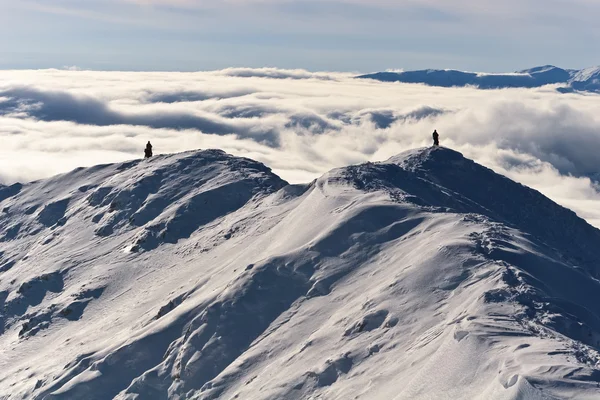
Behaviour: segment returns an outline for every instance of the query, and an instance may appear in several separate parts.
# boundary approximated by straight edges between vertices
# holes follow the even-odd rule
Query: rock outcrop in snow
[[[491,74],[468,72],[453,70],[428,70],[393,72],[380,72],[358,76],[363,79],[373,79],[385,82],[419,83],[432,86],[453,87],[473,86],[483,89],[518,88],[533,88],[553,84],[560,84],[559,91],[564,92],[580,91],[587,92],[600,92],[600,67],[595,67],[579,70],[564,69],[549,65],[505,74]]]
[[[0,397],[10,399],[164,399],[309,399],[428,399],[433,398],[514,399],[597,398],[600,394],[600,252],[600,231],[537,192],[501,176],[445,148],[431,148],[406,152],[381,163],[370,163],[334,170],[308,185],[288,185],[262,164],[213,150],[161,156],[148,160],[81,169],[47,180],[0,189]]]

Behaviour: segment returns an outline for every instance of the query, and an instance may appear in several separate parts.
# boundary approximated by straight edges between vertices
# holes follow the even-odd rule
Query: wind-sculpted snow
[[[289,185],[260,163],[213,150],[158,156],[152,159],[92,167],[21,186],[0,188],[0,230],[0,397],[10,399],[231,399],[429,399],[433,398],[510,400],[517,399],[597,398],[600,394],[600,269],[600,231],[532,189],[520,185],[443,147],[405,152],[386,161],[339,168],[306,185]]]
[[[507,74],[488,74],[467,72],[452,70],[429,70],[394,72],[380,72],[358,76],[358,78],[379,80],[385,82],[421,83],[433,86],[452,87],[474,86],[483,89],[520,88],[534,88],[554,84],[561,84],[559,91],[564,92],[579,91],[600,92],[600,67],[589,68],[582,70],[567,70],[552,66],[543,66]]]

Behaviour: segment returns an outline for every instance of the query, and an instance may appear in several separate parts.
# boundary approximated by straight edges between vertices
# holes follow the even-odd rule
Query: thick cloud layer
[[[309,181],[331,168],[358,162],[383,160],[405,149],[430,145],[432,129],[439,129],[442,145],[453,148],[503,174],[538,189],[560,203],[573,209],[594,224],[600,227],[600,196],[597,191],[600,174],[600,113],[600,95],[558,94],[552,87],[485,91],[468,88],[441,88],[353,79],[349,74],[315,73],[299,70],[253,69],[230,69],[221,71],[194,73],[141,73],[72,71],[0,71],[0,181],[4,183],[37,179],[77,167],[141,157],[146,140],[152,140],[156,154],[200,148],[218,147],[234,154],[250,157],[266,163],[285,179],[294,182]]]

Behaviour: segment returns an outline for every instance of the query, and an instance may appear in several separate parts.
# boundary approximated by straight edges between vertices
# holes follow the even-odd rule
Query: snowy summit
[[[600,231],[540,194],[444,148],[426,148],[403,153],[387,161],[339,168],[306,185],[289,185],[258,162],[211,150],[159,156],[144,160],[80,169],[47,180],[0,188],[0,399],[483,399],[488,400],[600,398]]]

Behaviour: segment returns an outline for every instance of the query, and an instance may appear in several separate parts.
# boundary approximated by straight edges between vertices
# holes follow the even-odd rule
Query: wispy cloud
[[[287,5],[296,4],[307,9],[329,8],[329,4],[340,5],[348,4],[355,5],[364,5],[384,9],[411,9],[442,13],[448,15],[458,14],[473,15],[487,15],[499,17],[510,16],[515,17],[530,13],[538,15],[561,9],[565,13],[569,14],[574,10],[593,9],[598,7],[598,2],[591,0],[509,0],[500,2],[492,0],[483,0],[476,2],[469,0],[455,0],[451,2],[440,0],[299,0],[120,0],[125,3],[132,3],[145,6],[157,5],[161,6],[190,8],[211,6],[216,7],[222,7],[248,5]]]
[[[597,1],[583,0],[509,0],[500,2],[492,0],[483,0],[476,2],[469,0],[457,0],[450,2],[442,0],[92,0],[84,2],[73,0],[22,0],[18,5],[44,12],[78,16],[85,18],[119,20],[119,13],[106,13],[105,10],[114,10],[124,6],[134,6],[148,8],[159,8],[165,10],[226,10],[230,12],[254,10],[259,13],[246,14],[249,18],[267,10],[283,12],[296,17],[308,16],[318,18],[323,15],[330,17],[341,15],[356,17],[361,16],[364,20],[374,16],[378,19],[389,17],[389,11],[400,11],[412,19],[438,23],[447,22],[464,23],[467,18],[472,22],[479,18],[485,18],[489,21],[526,20],[535,23],[546,18],[559,17],[564,20],[575,18],[582,20],[590,20],[594,17],[589,13],[600,10],[600,5]],[[121,21],[131,21],[128,17]],[[0,4],[4,2],[10,3],[6,0],[1,0]],[[395,18],[401,14],[393,14]],[[352,13],[353,10],[362,14]],[[370,14],[369,9],[375,13]]]
[[[114,11],[117,4],[108,0],[93,0],[85,3],[71,0],[54,0],[50,1],[32,0],[22,0],[12,6],[14,7],[40,13],[52,14],[81,19],[88,19],[112,23],[139,25],[142,21],[122,14]]]

